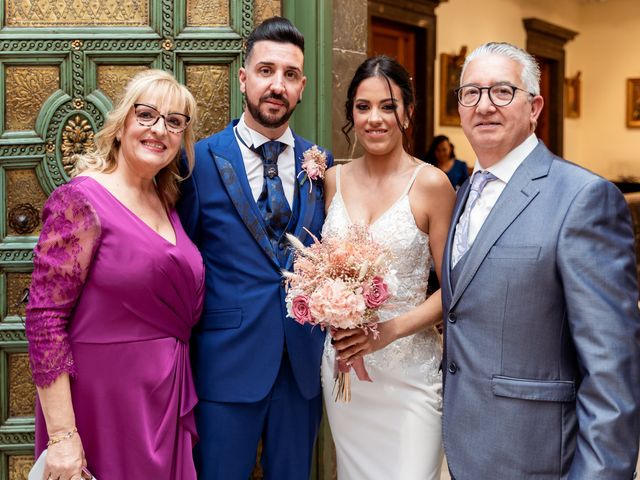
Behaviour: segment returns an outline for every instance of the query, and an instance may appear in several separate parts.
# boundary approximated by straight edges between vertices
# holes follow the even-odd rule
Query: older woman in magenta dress
[[[199,253],[184,232],[173,207],[178,193],[178,164],[182,145],[190,165],[193,161],[193,120],[196,106],[192,95],[167,72],[148,70],[133,78],[96,139],[96,153],[78,159],[76,177],[53,192],[44,208],[42,233],[35,251],[34,268],[26,324],[32,373],[39,394],[36,415],[36,456],[48,445],[45,478],[78,480],[84,465],[100,480],[119,479],[196,480],[191,451],[196,438],[193,409],[197,401],[190,370],[188,345],[191,329],[199,317],[203,299],[203,265]]]

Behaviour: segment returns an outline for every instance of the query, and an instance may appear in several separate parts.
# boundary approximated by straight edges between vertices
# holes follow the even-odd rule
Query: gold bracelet
[[[57,435],[54,437],[50,437],[47,443],[48,447],[52,445],[56,444],[64,440],[71,438],[78,431],[76,427],[74,427],[71,431],[61,434]]]

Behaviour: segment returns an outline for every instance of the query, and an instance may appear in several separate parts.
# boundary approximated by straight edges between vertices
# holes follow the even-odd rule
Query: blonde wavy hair
[[[196,123],[197,107],[195,99],[189,90],[178,82],[170,73],[155,69],[150,69],[139,73],[132,78],[125,88],[121,97],[107,117],[103,127],[94,138],[95,150],[77,157],[71,175],[75,176],[87,170],[92,170],[108,173],[116,169],[118,156],[121,146],[119,137],[123,131],[127,115],[136,103],[145,95],[151,93],[163,99],[171,99],[171,103],[184,106],[184,113],[192,119],[183,133],[182,146],[186,154],[187,168],[187,176],[191,173],[195,160],[194,148],[195,138],[194,128]],[[185,178],[180,175],[180,151],[172,162],[158,172],[155,178],[158,193],[163,204],[167,208],[174,206],[179,196],[179,182]]]

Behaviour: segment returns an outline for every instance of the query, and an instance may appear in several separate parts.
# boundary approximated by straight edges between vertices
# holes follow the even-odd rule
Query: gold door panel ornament
[[[65,171],[69,176],[75,164],[75,155],[80,155],[91,151],[95,148],[94,139],[94,133],[93,128],[89,120],[83,114],[76,114],[69,118],[66,123],[62,132],[62,141],[61,145],[62,155],[62,163]]]
[[[59,0],[6,0],[5,23],[7,27],[45,27],[68,26],[145,26],[149,24],[149,0],[95,0],[87,1]]]
[[[42,104],[51,94],[60,88],[60,66],[44,65],[22,65],[20,66],[5,66],[5,95],[6,105],[5,110],[6,114],[4,130],[31,130],[35,128],[36,119]]]
[[[186,79],[185,83],[196,99],[198,107],[198,124],[195,138],[203,138],[223,129],[230,120],[230,112],[229,65],[187,65],[185,69]]]
[[[106,113],[110,107],[110,101],[99,89],[87,96],[73,98],[61,91],[56,92],[46,100],[42,107],[39,115],[37,132],[44,137],[45,158],[41,165],[45,175],[38,178],[48,192],[52,191],[55,187],[68,181],[70,172],[74,166],[75,155],[85,153],[93,149],[94,145],[93,139],[99,125],[103,124]]]
[[[36,175],[35,169],[5,169],[5,201],[7,216],[7,221],[6,230],[8,236],[26,235],[35,236],[39,234],[40,230],[40,223],[39,221],[43,205],[46,200],[47,196],[42,188]],[[22,230],[20,229],[29,225],[33,225],[33,228]]]
[[[23,323],[25,316],[25,293],[31,282],[31,272],[15,272],[11,271],[5,273],[6,285],[6,290],[5,294],[6,302],[6,311],[3,313],[4,321],[8,322],[10,319],[13,323],[18,322]]]
[[[27,480],[29,471],[34,463],[34,455],[8,455],[8,468],[9,472],[8,476],[8,480]]]
[[[29,358],[27,353],[9,353],[7,356],[8,372],[9,410],[9,418],[12,419],[20,417],[29,417],[33,416],[35,406],[36,390],[31,379],[31,372],[29,364]]]
[[[273,16],[281,16],[281,0],[254,0],[254,25],[258,25],[264,20]]]
[[[216,27],[229,25],[229,0],[187,0],[187,26],[201,26]]]
[[[128,81],[139,72],[149,68],[147,65],[97,65],[97,87],[109,97],[114,103],[123,90]]]

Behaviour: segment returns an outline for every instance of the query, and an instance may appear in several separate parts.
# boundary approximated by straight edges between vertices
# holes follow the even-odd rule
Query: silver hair
[[[479,57],[489,55],[500,55],[516,61],[523,67],[520,76],[526,90],[535,95],[540,95],[540,68],[536,60],[532,55],[520,48],[505,42],[489,42],[478,47],[469,54],[466,58],[461,72],[460,81],[461,82],[467,67],[471,61]]]

